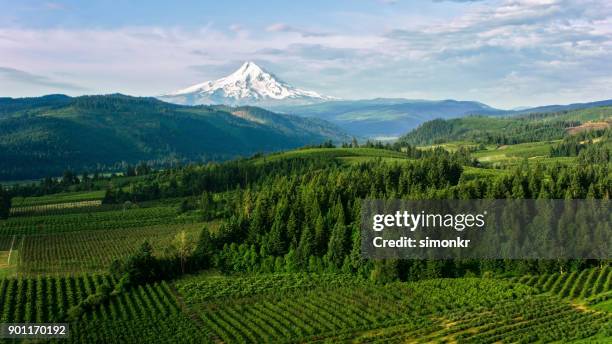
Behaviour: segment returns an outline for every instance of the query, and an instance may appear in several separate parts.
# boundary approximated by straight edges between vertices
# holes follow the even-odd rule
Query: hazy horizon
[[[612,78],[612,3],[591,0],[519,0],[455,1],[349,0],[333,2],[288,3],[275,1],[257,4],[245,1],[222,3],[182,2],[180,6],[158,1],[149,2],[144,6],[128,2],[113,4],[107,2],[47,1],[0,2],[3,8],[0,21],[0,97],[22,97],[59,93],[71,95],[120,93],[137,96],[156,96],[230,74],[245,61],[252,60],[293,86],[344,99],[400,98],[436,100],[449,99],[478,101],[497,108],[507,109],[555,104],[566,104],[611,99]]]

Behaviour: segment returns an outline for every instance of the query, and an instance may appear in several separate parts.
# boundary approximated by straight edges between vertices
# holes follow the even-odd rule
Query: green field
[[[497,168],[501,167],[508,168],[524,162],[545,164],[545,165],[558,163],[563,164],[576,164],[577,157],[550,157],[550,149],[561,142],[561,140],[550,140],[552,141],[532,142],[507,145],[478,145],[464,141],[454,141],[448,143],[424,146],[418,147],[422,149],[433,149],[439,147],[449,151],[458,151],[460,148],[473,150],[471,155],[479,161],[485,169],[493,167]],[[483,174],[488,173],[484,170]]]
[[[171,243],[178,233],[184,231],[191,237],[196,237],[204,223],[176,225],[172,224],[124,229],[79,231],[75,232],[54,234],[26,235],[19,237],[20,256],[17,262],[17,269],[20,274],[68,274],[78,272],[95,271],[106,272],[113,260],[125,258],[134,251],[146,239],[161,256],[165,248]]]
[[[498,280],[482,279],[444,279],[380,286],[342,276],[328,277],[304,275],[286,275],[237,278],[204,277],[200,280],[192,278],[176,282],[176,287],[190,309],[198,315],[211,331],[211,339],[227,342],[275,342],[279,341],[314,342],[324,341],[339,342],[403,342],[415,340],[419,342],[437,342],[441,341],[478,342],[553,341],[563,339],[580,339],[596,334],[602,323],[612,322],[612,315],[575,307],[569,302],[543,294],[537,289],[518,283],[506,283]]]
[[[90,310],[71,323],[71,342],[95,342],[124,343],[148,341],[163,342],[221,342],[232,343],[265,342],[403,343],[452,342],[470,343],[491,342],[565,342],[606,335],[600,328],[612,321],[612,313],[603,311],[596,305],[581,306],[520,282],[480,278],[436,279],[405,283],[394,283],[382,286],[349,275],[335,274],[283,274],[227,277],[205,274],[175,281],[149,284],[111,296],[108,301]],[[43,277],[23,279],[1,279],[0,292],[2,322],[16,322],[64,320],[69,309],[93,293],[103,284],[113,286],[118,281],[103,275],[82,275],[75,277]],[[596,290],[605,293],[592,278],[581,284],[581,290]]]
[[[60,232],[68,232],[92,230],[110,230],[142,227],[166,224],[192,223],[200,220],[196,214],[178,214],[176,208],[172,206],[153,206],[141,208],[119,209],[114,208],[106,211],[77,212],[57,215],[45,212],[42,216],[12,217],[5,221],[0,222],[0,235],[48,234],[52,234]]]
[[[108,343],[435,343],[569,343],[608,342],[612,335],[612,271],[607,262],[568,268],[568,263],[558,263],[568,271],[551,268],[545,273],[518,274],[512,262],[498,262],[510,266],[507,271],[494,272],[473,262],[456,261],[438,268],[416,262],[402,277],[382,281],[375,276],[386,272],[378,262],[360,259],[356,237],[360,207],[353,200],[366,197],[425,197],[450,190],[459,196],[464,188],[476,192],[498,185],[491,181],[513,182],[511,178],[528,178],[527,171],[516,172],[523,162],[541,162],[545,167],[539,183],[550,182],[548,164],[560,162],[562,173],[575,173],[577,157],[548,157],[549,150],[558,141],[484,146],[460,141],[426,148],[422,159],[389,149],[361,148],[309,148],[242,160],[237,164],[199,166],[161,172],[153,178],[113,179],[113,185],[130,197],[138,197],[139,201],[121,199],[111,204],[85,203],[104,199],[105,191],[75,192],[13,199],[13,207],[26,209],[0,221],[0,314],[3,322],[70,322],[71,335],[67,342]],[[170,263],[180,261],[180,238],[191,244],[187,249],[188,258],[195,256],[205,227],[211,238],[203,253],[209,260],[204,270],[188,259],[187,273],[170,264],[174,270],[148,281],[125,286],[122,282],[129,273],[118,275],[110,268],[116,259],[123,263],[133,258],[145,240],[150,243],[154,259]],[[603,168],[591,174],[592,188],[605,192],[610,176]],[[147,182],[155,185],[158,196],[146,199]],[[567,178],[558,178],[559,187],[549,188],[565,193]],[[462,147],[472,150],[473,161],[459,156]],[[343,250],[344,258],[334,262],[333,249]],[[271,244],[285,242],[286,252]],[[299,256],[308,248],[310,253],[305,257]],[[431,149],[441,147],[449,152]],[[468,189],[477,184],[481,189]]]
[[[514,160],[533,159],[541,160],[549,158],[550,149],[553,145],[558,144],[560,140],[554,141],[526,143],[511,145],[505,145],[493,147],[480,151],[476,151],[473,155],[480,161],[486,163],[492,163],[502,161]]]
[[[382,158],[407,159],[406,155],[399,152],[370,148],[309,148],[307,149],[303,149],[284,152],[265,156],[254,160],[254,163],[262,163],[294,158],[320,158],[353,159]]]
[[[104,190],[99,190],[97,191],[72,192],[33,197],[14,197],[12,200],[12,206],[17,207],[36,206],[53,204],[64,203],[79,202],[83,201],[100,200],[104,197]]]

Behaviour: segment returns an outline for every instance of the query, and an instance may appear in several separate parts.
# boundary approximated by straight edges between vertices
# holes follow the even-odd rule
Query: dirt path
[[[16,235],[13,235],[13,239],[12,240],[11,245],[8,256],[7,262],[7,266],[10,266],[10,261],[12,253],[13,247],[15,240]]]

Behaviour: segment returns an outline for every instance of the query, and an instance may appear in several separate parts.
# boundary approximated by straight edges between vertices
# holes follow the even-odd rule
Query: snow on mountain
[[[294,87],[280,80],[270,73],[266,71],[253,62],[245,62],[240,68],[230,75],[219,79],[198,84],[158,97],[160,99],[168,102],[186,105],[215,104],[238,105],[298,105],[310,104],[337,99],[318,94],[317,92],[304,90]]]

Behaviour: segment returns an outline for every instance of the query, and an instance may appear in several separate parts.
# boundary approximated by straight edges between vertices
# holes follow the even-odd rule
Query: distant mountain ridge
[[[276,111],[311,118],[315,117],[324,119],[337,125],[349,133],[357,136],[374,138],[387,137],[398,137],[415,128],[422,123],[435,118],[451,119],[477,113],[498,114],[504,114],[503,110],[495,109],[483,103],[471,101],[443,100],[439,101],[377,98],[370,100],[353,100],[333,101],[310,105],[294,106],[282,106],[272,107]]]
[[[250,61],[244,63],[241,67],[231,74],[219,79],[198,84],[167,94],[158,97],[159,99],[167,102],[185,105],[208,105],[213,104],[236,105],[254,105],[258,106],[280,104],[308,104],[331,100],[336,98],[321,95],[316,92],[297,88],[279,79],[271,73],[266,71],[255,63]]]
[[[596,107],[607,106],[612,106],[612,99],[607,100],[597,101],[591,102],[579,103],[575,103],[564,105],[550,105],[534,107],[511,111],[511,114],[518,114],[541,113],[547,113],[552,112],[567,111],[579,109],[584,109]]]
[[[250,107],[204,106],[189,107],[166,103],[153,98],[139,98],[115,94],[115,95],[71,97],[55,95],[34,98],[0,98],[0,180],[37,178],[45,176],[60,175],[62,171],[69,168],[77,171],[103,169],[111,169],[119,164],[149,161],[162,164],[179,161],[199,161],[222,160],[240,156],[248,156],[258,152],[268,152],[294,148],[310,144],[319,144],[326,140],[345,141],[350,140],[340,129],[325,121],[278,114],[262,109]]]
[[[351,100],[333,101],[307,105],[293,106],[282,106],[270,107],[276,111],[311,118],[315,117],[327,120],[337,125],[349,133],[360,137],[379,138],[396,138],[416,128],[423,123],[436,119],[446,120],[474,115],[491,116],[511,116],[538,113],[546,113],[567,111],[612,105],[612,100],[606,100],[593,102],[523,108],[519,110],[507,110],[497,109],[477,101],[440,100],[436,101],[428,100],[392,99],[378,98],[369,100]]]

